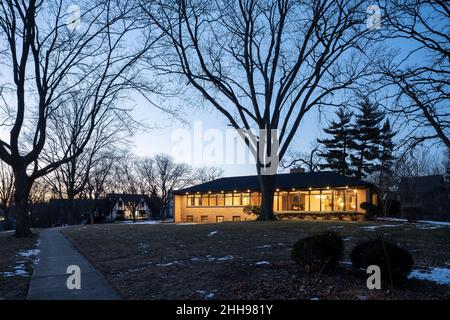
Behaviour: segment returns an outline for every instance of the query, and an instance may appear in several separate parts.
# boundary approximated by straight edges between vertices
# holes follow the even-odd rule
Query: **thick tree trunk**
[[[68,225],[73,225],[75,224],[74,209],[74,197],[70,196],[69,195],[68,202],[67,220]]]
[[[32,233],[30,227],[29,209],[29,205],[28,200],[31,187],[29,179],[26,173],[25,169],[14,169],[15,181],[15,188],[14,199],[16,218],[16,227],[15,236],[20,238],[21,237],[29,237]]]
[[[276,220],[273,210],[274,199],[275,183],[275,175],[259,175],[259,180],[261,188],[261,207],[260,214],[257,220],[262,221],[271,221]]]

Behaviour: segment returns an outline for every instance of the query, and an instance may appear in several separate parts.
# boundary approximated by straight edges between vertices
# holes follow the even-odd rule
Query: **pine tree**
[[[358,108],[359,112],[356,116],[352,131],[352,138],[349,145],[350,149],[353,151],[350,156],[352,168],[352,175],[357,178],[361,179],[377,171],[379,166],[377,162],[380,156],[380,150],[381,132],[380,125],[384,118],[384,116],[378,109],[378,105],[373,103],[367,98],[365,98],[359,103]]]
[[[395,158],[394,154],[395,146],[393,139],[396,133],[392,131],[389,119],[387,119],[383,125],[381,130],[380,143],[380,154],[379,159],[380,163],[379,168],[379,179],[378,183],[382,184],[386,177],[391,177]]]
[[[324,129],[325,133],[332,136],[330,139],[318,139],[318,142],[324,146],[325,150],[318,155],[326,161],[322,166],[321,164],[321,169],[329,169],[332,171],[345,175],[350,175],[350,171],[348,155],[348,148],[351,137],[351,133],[352,127],[351,123],[353,114],[343,107],[340,107],[336,113],[338,118],[337,121],[331,121],[328,128]]]

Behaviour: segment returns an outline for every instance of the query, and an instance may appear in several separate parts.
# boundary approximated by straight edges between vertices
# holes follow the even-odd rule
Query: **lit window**
[[[189,222],[194,222],[194,217],[191,215],[189,215],[186,217],[186,221]]]
[[[233,216],[232,221],[237,222],[241,221],[241,217],[239,216]]]
[[[216,216],[216,222],[219,223],[223,222],[224,220],[224,216]]]
[[[207,223],[208,221],[208,216],[201,216],[201,222],[203,223]]]

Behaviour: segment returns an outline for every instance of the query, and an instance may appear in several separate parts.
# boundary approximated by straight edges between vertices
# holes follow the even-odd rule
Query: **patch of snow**
[[[179,263],[177,262],[179,261],[172,261],[174,262],[164,263],[156,264],[157,266],[164,267],[171,266]]]
[[[433,225],[445,227],[450,227],[450,222],[442,221],[432,221],[424,220],[420,220],[416,222],[420,223],[431,224]]]
[[[393,225],[386,224],[384,225],[365,226],[360,228],[363,229],[371,231],[374,231],[379,228],[384,227],[382,228],[387,227],[398,227],[401,225],[397,224]]]
[[[34,257],[39,255],[40,251],[40,250],[36,248],[37,249],[32,249],[24,251],[20,251],[17,253],[20,257],[29,258]]]
[[[256,265],[270,265],[270,262],[266,261],[259,261],[254,264]]]
[[[190,261],[200,261],[203,259],[199,257],[194,257],[190,259],[192,260]]]
[[[121,224],[144,224],[142,225],[149,224],[159,224],[162,222],[159,220],[145,220],[133,222],[132,220],[128,220],[124,221],[118,221],[114,223]]]
[[[344,241],[349,241],[355,238],[353,237],[348,237],[346,238],[341,239]]]
[[[174,225],[182,225],[180,226],[185,225],[195,225],[199,223],[191,222],[187,222],[185,223],[177,223]]]
[[[271,245],[266,244],[266,245],[257,246],[256,248],[261,249],[266,248],[270,248],[273,246]]]
[[[450,270],[449,268],[437,267],[433,267],[435,268],[423,269],[414,269],[410,274],[408,277],[409,279],[413,278],[421,280],[431,281],[442,285],[450,285]]]
[[[378,221],[382,221],[399,222],[407,222],[407,219],[394,218],[390,217],[378,217],[377,219]]]
[[[218,233],[218,230],[214,230],[214,231],[209,232],[207,236],[209,237],[214,235]]]
[[[233,259],[235,258],[231,255],[228,255],[223,257],[217,258],[217,261],[228,261]]]
[[[207,293],[205,290],[196,290],[196,294],[197,293],[202,296],[203,296],[204,299],[212,299],[215,295],[214,291],[215,292],[217,292],[217,290],[213,290],[214,292]]]
[[[311,298],[310,299],[310,300],[315,301],[321,300],[317,297],[313,297]]]

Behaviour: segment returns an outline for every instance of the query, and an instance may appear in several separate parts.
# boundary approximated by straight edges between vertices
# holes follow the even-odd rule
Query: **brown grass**
[[[0,300],[7,300],[26,299],[27,293],[32,272],[32,260],[30,259],[18,256],[18,252],[35,248],[37,239],[36,235],[29,238],[15,238],[12,232],[0,232]],[[10,273],[14,274],[14,269],[17,263],[23,263],[27,275],[7,275]]]
[[[386,290],[368,290],[366,286],[366,275],[350,268],[348,255],[356,242],[377,234],[369,227],[378,226],[376,230],[383,232],[386,238],[409,250],[415,259],[416,267],[445,266],[450,260],[450,228],[422,229],[422,225],[400,224],[394,227],[383,226],[396,224],[391,222],[379,223],[284,221],[280,222],[250,222],[192,225],[99,225],[71,227],[64,231],[119,291],[124,298],[133,299],[307,299],[315,298],[330,299],[450,299],[449,287],[423,281],[411,280],[403,287],[390,292]],[[333,229],[343,236],[346,249],[342,264],[336,272],[318,275],[305,274],[290,258],[291,248],[296,239]],[[270,264],[255,264],[267,260]],[[218,232],[208,236],[213,230]]]

